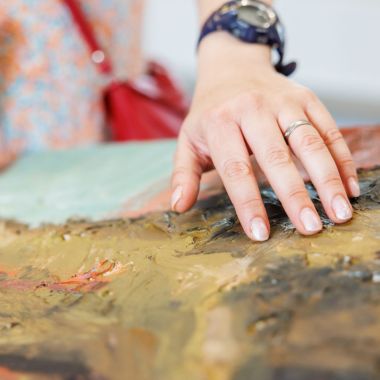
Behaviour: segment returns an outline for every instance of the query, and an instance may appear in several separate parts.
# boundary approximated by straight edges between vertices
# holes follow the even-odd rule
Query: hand
[[[256,241],[263,241],[269,239],[270,227],[250,158],[253,154],[292,222],[300,233],[307,235],[315,234],[322,229],[322,224],[293,160],[291,152],[300,160],[317,190],[327,215],[336,223],[343,223],[352,218],[352,209],[348,196],[356,197],[360,193],[355,166],[348,148],[332,117],[316,96],[309,90],[276,73],[272,66],[269,47],[245,44],[224,33],[215,33],[203,41],[199,53],[199,76],[191,110],[182,128],[179,138],[172,181],[172,208],[179,212],[187,211],[197,199],[201,174],[215,167],[223,182],[247,236]],[[282,134],[296,120],[309,120],[313,126],[301,126],[289,137],[289,147]]]

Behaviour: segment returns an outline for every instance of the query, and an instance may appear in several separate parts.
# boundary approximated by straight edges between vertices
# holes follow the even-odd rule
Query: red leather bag
[[[156,62],[148,62],[147,71],[144,76],[134,81],[121,81],[113,78],[104,90],[104,98],[107,121],[110,131],[110,138],[114,141],[147,140],[162,138],[172,138],[177,136],[181,125],[188,111],[188,105],[184,96],[166,70]],[[99,44],[91,26],[87,20],[77,0],[62,0],[70,11],[73,19],[90,50],[91,55],[101,73],[109,78],[112,78],[113,73],[112,64]]]

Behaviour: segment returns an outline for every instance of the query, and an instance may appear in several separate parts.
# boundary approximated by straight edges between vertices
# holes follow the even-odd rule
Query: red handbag
[[[162,138],[172,138],[177,136],[181,125],[188,111],[188,104],[183,94],[166,70],[156,62],[148,62],[146,75],[134,81],[124,81],[113,79],[104,90],[104,97],[107,122],[110,129],[110,138],[114,141],[147,140]],[[111,62],[100,46],[91,27],[77,0],[62,0],[70,11],[73,19],[80,31],[100,72],[104,75],[112,78],[113,71]]]

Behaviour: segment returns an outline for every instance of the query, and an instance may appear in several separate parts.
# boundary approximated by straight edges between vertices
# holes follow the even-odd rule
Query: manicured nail
[[[353,177],[351,177],[348,182],[350,191],[352,196],[355,197],[359,197],[360,195],[360,189],[359,184],[357,179]]]
[[[338,219],[342,221],[346,221],[352,218],[352,211],[348,203],[345,198],[341,195],[337,195],[333,200],[332,205],[332,207],[337,218]]]
[[[182,191],[182,186],[178,186],[175,190],[172,195],[171,202],[171,206],[172,210],[175,210],[175,208],[180,199],[181,199],[183,190]]]
[[[254,240],[259,241],[265,241],[269,239],[269,232],[267,227],[263,219],[261,218],[255,218],[251,223],[251,232],[254,239]]]
[[[301,222],[302,222],[306,231],[311,232],[317,232],[321,230],[322,228],[322,224],[320,219],[316,212],[314,211],[310,208],[305,208],[301,211],[300,216]]]

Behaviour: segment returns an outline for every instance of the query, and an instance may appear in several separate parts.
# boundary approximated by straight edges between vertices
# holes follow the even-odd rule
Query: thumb
[[[172,176],[171,186],[172,192],[171,205],[172,211],[183,212],[188,210],[193,206],[197,199],[199,191],[200,181],[203,170],[199,156],[193,145],[187,138],[186,134],[182,133],[179,138],[174,161],[174,168]]]

